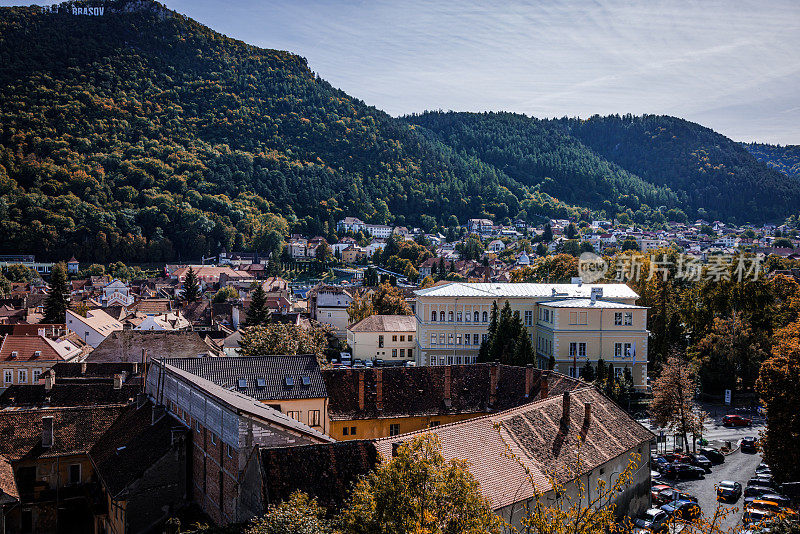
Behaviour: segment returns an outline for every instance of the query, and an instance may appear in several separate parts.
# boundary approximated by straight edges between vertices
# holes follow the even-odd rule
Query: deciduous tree
[[[685,446],[689,447],[688,434],[697,430],[697,417],[693,410],[692,400],[695,392],[695,379],[693,370],[690,364],[674,353],[667,360],[653,386],[653,398],[650,404],[649,413],[655,424],[660,427],[665,427],[682,434]]]

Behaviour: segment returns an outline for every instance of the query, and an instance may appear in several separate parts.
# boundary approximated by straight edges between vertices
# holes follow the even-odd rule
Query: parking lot
[[[737,450],[727,456],[724,463],[713,467],[711,473],[707,473],[704,479],[673,482],[666,479],[666,483],[683,492],[696,496],[706,519],[712,518],[718,505],[715,486],[722,480],[728,480],[739,482],[743,488],[747,485],[747,481],[752,477],[756,467],[762,460],[760,454],[748,454]],[[720,503],[721,508],[729,513],[719,521],[723,531],[730,527],[734,527],[740,524],[743,510],[743,497],[735,503]]]

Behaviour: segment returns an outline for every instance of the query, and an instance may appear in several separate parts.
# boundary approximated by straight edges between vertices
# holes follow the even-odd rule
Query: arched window
[[[445,321],[445,313],[446,312],[442,311],[440,313],[440,321],[443,322]]]
[[[449,311],[448,316],[448,321],[453,323],[454,315],[453,311]]]
[[[477,323],[479,322],[479,313],[480,312],[476,311],[474,313],[474,322]]]
[[[488,314],[485,310],[482,315],[482,318],[484,323],[488,322]]]
[[[436,323],[437,317],[436,311],[432,311],[431,314],[431,321]]]

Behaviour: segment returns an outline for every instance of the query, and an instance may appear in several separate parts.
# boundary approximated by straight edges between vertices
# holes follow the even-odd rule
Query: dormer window
[[[243,389],[247,387],[247,383],[246,379],[238,379],[238,388],[239,388]]]
[[[12,359],[16,359],[18,356],[18,352],[16,351],[12,351],[10,357]]]
[[[34,357],[37,358],[41,357],[41,351],[35,351],[34,353]]]

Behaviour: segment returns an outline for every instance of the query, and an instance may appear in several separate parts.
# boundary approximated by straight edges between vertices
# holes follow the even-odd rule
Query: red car
[[[657,484],[652,486],[651,491],[651,499],[654,504],[665,504],[660,501],[662,497],[660,495],[662,491],[670,490],[674,491],[672,487],[668,485],[662,484]]]
[[[734,415],[727,415],[723,417],[722,422],[723,426],[742,427],[747,427],[752,426],[752,420],[748,418],[733,414]]]

